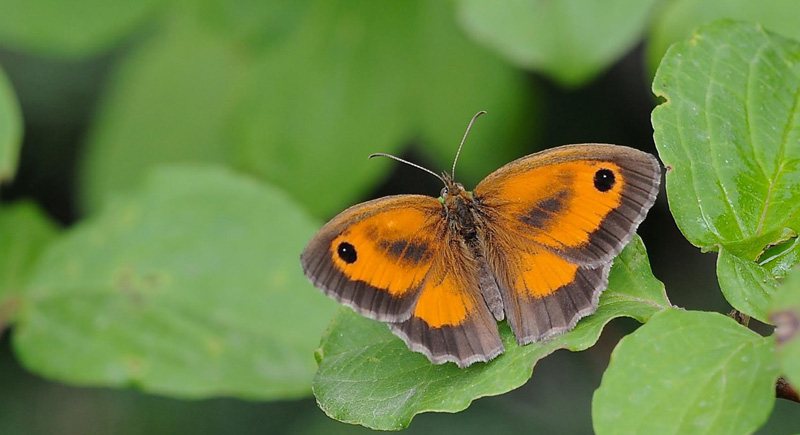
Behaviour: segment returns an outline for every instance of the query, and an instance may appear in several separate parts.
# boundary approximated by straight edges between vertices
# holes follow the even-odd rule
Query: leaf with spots
[[[595,343],[603,328],[611,319],[622,316],[632,317],[643,322],[659,311],[670,306],[662,284],[652,276],[644,246],[637,236],[615,260],[607,289],[602,295],[597,313],[580,321],[574,330],[545,343],[517,346],[512,333],[504,322],[499,325],[506,352],[489,363],[478,363],[461,370],[454,363],[433,366],[423,354],[413,352],[383,324],[357,315],[348,308],[342,308],[329,327],[317,352],[319,367],[314,383],[314,393],[321,408],[332,418],[381,430],[398,430],[406,427],[415,415],[424,412],[456,412],[464,409],[477,398],[502,394],[521,386],[530,378],[536,361],[559,349],[584,350]]]
[[[768,419],[775,400],[775,385],[778,375],[771,337],[762,337],[725,316],[715,313],[686,311],[671,309],[658,313],[646,324],[621,340],[615,349],[601,383],[593,398],[592,411],[594,429],[597,434],[660,433],[683,434],[751,434]]]
[[[14,349],[25,367],[45,377],[79,385],[108,386],[133,386],[144,391],[189,398],[223,395],[254,399],[276,399],[309,395],[314,369],[313,351],[327,321],[336,311],[336,304],[314,289],[304,278],[298,262],[300,251],[319,225],[277,190],[218,167],[180,166],[154,172],[136,195],[110,203],[105,210],[68,231],[40,257],[24,290],[26,296],[14,333]]]
[[[729,302],[740,311],[763,320],[774,286],[772,282],[789,264],[776,268],[769,265],[765,248],[791,241],[800,229],[800,117],[800,43],[769,33],[757,25],[723,21],[701,28],[692,40],[674,45],[665,56],[654,79],[653,92],[667,100],[653,111],[654,136],[662,160],[667,167],[666,186],[671,210],[679,227],[689,241],[705,250],[719,250],[718,273],[720,285]],[[785,255],[782,260],[796,261],[796,256]]]

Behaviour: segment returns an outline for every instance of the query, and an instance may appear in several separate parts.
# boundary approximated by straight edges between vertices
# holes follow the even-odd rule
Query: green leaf
[[[108,49],[133,32],[152,10],[157,0],[147,0],[120,2],[110,2],[102,0],[75,0],[71,1],[49,0],[0,0],[0,44],[42,55],[54,55],[74,57],[90,55]]]
[[[186,13],[193,15],[206,27],[213,32],[227,39],[246,44],[252,49],[259,51],[264,47],[281,40],[295,30],[298,21],[307,11],[313,0],[272,0],[267,2],[247,0],[177,0],[186,9]]]
[[[20,312],[14,338],[15,351],[26,368],[51,379],[83,385],[133,386],[144,391],[189,398],[223,395],[255,399],[276,399],[309,395],[314,369],[313,351],[327,320],[334,314],[337,305],[312,287],[303,276],[298,259],[301,249],[319,226],[277,190],[217,167],[180,166],[155,172],[136,196],[111,203],[102,213],[79,224],[43,254],[28,282],[26,304]]]
[[[83,155],[82,204],[88,211],[96,211],[111,192],[125,191],[136,185],[149,168],[158,164],[178,162],[225,162],[229,145],[226,133],[234,102],[242,90],[239,84],[247,70],[244,62],[227,42],[208,33],[191,21],[176,20],[158,37],[152,39],[123,60],[112,77],[111,90],[102,102]]]
[[[758,264],[769,271],[772,276],[776,278],[784,278],[788,273],[796,264],[800,263],[800,249],[797,248],[800,246],[800,238],[794,236],[787,240],[768,247],[760,256]]]
[[[30,202],[20,202],[0,208],[0,266],[0,331],[12,321],[23,297],[20,294],[32,265],[39,256],[41,252],[57,235],[57,228],[35,204]]]
[[[477,40],[493,48],[512,62],[522,67],[542,71],[564,85],[575,86],[585,83],[604,70],[638,42],[650,15],[657,0],[607,0],[588,2],[581,0],[563,0],[555,2],[546,0],[519,0],[504,2],[501,6],[496,3],[479,0],[459,0],[459,15],[464,28]]]
[[[790,38],[800,39],[800,26],[797,26],[797,18],[800,14],[800,3],[795,0],[675,0],[667,2],[662,2],[663,6],[651,29],[647,51],[650,66],[654,72],[662,57],[671,44],[691,37],[694,29],[701,25],[720,19],[738,20],[759,23],[767,29]]]
[[[778,287],[779,283],[771,274],[769,270],[755,263],[733,255],[723,248],[720,248],[717,266],[717,274],[720,287],[725,297],[734,308],[763,322],[769,323],[767,312],[772,298]]]
[[[523,75],[466,39],[455,24],[450,3],[417,1],[373,1],[369,2],[317,1],[299,25],[299,30],[286,43],[266,51],[258,60],[249,98],[242,104],[235,141],[237,165],[285,188],[318,215],[329,215],[364,195],[386,170],[388,162],[365,162],[367,156],[374,152],[397,153],[419,136],[426,152],[432,152],[445,165],[452,160],[468,120],[481,108],[491,112],[492,122],[483,122],[474,131],[473,143],[493,143],[500,137],[505,144],[522,143],[521,137],[530,135],[528,102],[532,99]],[[461,174],[485,174],[519,154],[505,146],[473,145],[480,151],[466,152],[459,168]],[[320,190],[320,182],[335,184],[335,189]]]
[[[504,322],[499,327],[507,352],[490,362],[476,364],[461,370],[455,364],[433,365],[422,354],[411,352],[401,340],[393,335],[385,325],[360,316],[348,308],[342,308],[331,324],[317,352],[319,368],[314,384],[314,393],[321,408],[332,418],[381,430],[395,430],[405,428],[416,414],[424,412],[456,412],[465,409],[474,399],[501,394],[522,386],[531,376],[534,363],[558,349],[584,350],[596,342],[605,324],[615,317],[628,316],[643,322],[655,313],[670,306],[662,284],[652,276],[644,246],[637,236],[616,260],[612,269],[608,289],[603,293],[597,313],[580,321],[574,330],[545,343],[536,343],[521,347],[517,346],[512,333]]]
[[[615,349],[601,383],[593,398],[593,425],[597,434],[657,433],[680,434],[750,434],[767,420],[775,400],[775,383],[778,377],[777,366],[772,348],[774,341],[771,337],[764,338],[727,317],[716,313],[683,311],[670,309],[657,314],[636,332],[623,338]]]
[[[776,325],[776,353],[781,372],[796,389],[800,386],[800,269],[795,269],[788,277],[773,301],[770,312],[770,321]]]
[[[754,262],[762,259],[765,248],[795,236],[800,228],[800,158],[800,63],[800,44],[764,31],[761,27],[752,24],[720,22],[701,29],[692,40],[673,46],[664,58],[654,80],[653,91],[668,100],[653,111],[654,136],[661,158],[667,167],[666,184],[670,207],[679,227],[689,241],[705,250],[722,249],[739,259],[721,258],[718,264],[720,284],[729,300],[735,307],[756,318],[764,318],[764,309],[769,297],[759,279],[738,279],[746,268],[752,277],[762,276]]]
[[[363,197],[388,170],[390,161],[365,161],[372,152],[400,153],[416,139],[424,151],[446,163],[451,162],[468,120],[480,109],[491,111],[470,139],[475,150],[465,151],[458,173],[472,181],[524,153],[519,149],[531,135],[531,91],[523,73],[498,60],[492,53],[470,42],[457,28],[449,2],[405,1],[346,2],[314,1],[286,9],[268,2],[222,6],[207,0],[186,17],[169,20],[168,31],[156,37],[126,60],[115,75],[87,148],[82,188],[88,208],[93,211],[106,195],[125,189],[150,167],[164,162],[191,161],[226,163],[284,188],[315,214],[326,217]],[[285,13],[288,24],[267,20],[271,13]],[[215,21],[211,16],[218,10],[227,11]],[[260,29],[261,23],[285,28]]]
[[[22,139],[22,119],[19,106],[11,84],[2,69],[0,69],[0,183],[12,179],[16,172]]]

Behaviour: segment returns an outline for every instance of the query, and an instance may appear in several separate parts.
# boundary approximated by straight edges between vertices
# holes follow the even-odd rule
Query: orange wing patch
[[[437,328],[444,326],[453,326],[462,324],[470,314],[476,312],[476,302],[466,294],[467,288],[464,284],[458,282],[452,273],[445,276],[440,282],[424,286],[421,293],[414,311],[413,316],[422,320],[430,327]]]
[[[524,253],[519,256],[519,264],[525,267],[525,271],[520,274],[515,285],[518,294],[527,296],[531,298],[540,298],[548,296],[575,281],[578,266],[550,252],[544,250],[531,254]]]
[[[349,227],[332,241],[329,248],[335,267],[351,280],[364,282],[374,287],[386,290],[393,296],[401,296],[407,292],[418,287],[429,271],[437,246],[434,234],[419,230],[430,230],[430,217],[416,210],[398,209],[381,213],[356,223]]]
[[[555,248],[572,248],[584,246],[589,242],[590,235],[597,230],[605,217],[620,205],[625,179],[619,167],[615,163],[596,161],[572,161],[515,174],[496,184],[490,192],[475,191],[482,196],[485,204],[500,210],[500,216],[517,220],[513,225],[510,221],[507,226],[524,237],[543,245]],[[604,191],[595,187],[599,171],[609,171],[614,181]]]

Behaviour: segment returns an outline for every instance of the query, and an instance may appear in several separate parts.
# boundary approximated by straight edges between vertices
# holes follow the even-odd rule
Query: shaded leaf
[[[464,28],[477,40],[493,48],[514,63],[522,67],[542,71],[564,85],[573,86],[581,85],[603,71],[637,43],[657,0],[605,0],[589,2],[578,0],[563,0],[556,2],[545,0],[517,0],[500,4],[478,0],[459,0],[459,15]]]
[[[36,265],[27,287],[27,301],[19,315],[13,343],[17,354],[27,368],[45,377],[82,385],[133,386],[145,391],[191,398],[225,395],[256,399],[274,399],[308,395],[315,367],[312,355],[320,334],[337,307],[305,281],[298,261],[299,253],[318,225],[277,190],[219,168],[186,166],[160,170],[150,177],[137,196],[111,203],[102,213],[79,224],[49,248]]]
[[[368,155],[375,152],[397,153],[418,136],[425,151],[450,163],[469,119],[479,110],[488,110],[493,118],[474,130],[473,144],[496,142],[500,137],[504,144],[521,143],[520,137],[530,136],[529,102],[531,97],[523,75],[466,39],[455,24],[449,2],[393,1],[352,2],[315,2],[295,33],[286,43],[265,52],[258,61],[252,83],[247,86],[253,91],[240,110],[241,120],[236,127],[236,157],[238,165],[285,188],[317,214],[326,217],[365,194],[386,169],[389,162],[364,162]],[[466,152],[459,167],[462,174],[484,175],[520,153],[507,146],[474,145],[479,151]],[[334,183],[335,188],[320,192],[323,183]]]
[[[30,202],[20,202],[0,208],[0,255],[0,331],[10,323],[19,307],[22,289],[31,267],[42,251],[57,236],[57,228],[35,204]]]
[[[611,356],[610,364],[593,399],[593,425],[597,434],[657,433],[684,434],[750,434],[767,421],[775,400],[775,383],[778,377],[777,366],[772,348],[774,341],[771,337],[764,338],[727,317],[716,313],[683,311],[671,309],[658,313],[646,324],[621,340]]]
[[[313,0],[272,0],[268,2],[245,0],[178,0],[188,13],[194,15],[205,27],[228,40],[245,43],[252,49],[258,51],[271,44],[280,41],[296,29],[297,22],[307,11]]]
[[[797,18],[800,14],[800,3],[794,0],[761,0],[756,2],[749,0],[675,0],[662,3],[663,7],[655,18],[649,37],[647,50],[650,68],[655,71],[661,59],[671,44],[691,37],[695,27],[721,19],[741,20],[760,24],[769,30],[794,39],[800,39],[800,26],[797,26]]]
[[[758,261],[759,265],[767,269],[772,276],[776,278],[784,278],[788,273],[796,264],[800,263],[800,249],[797,248],[800,246],[800,237],[794,236],[788,239],[790,240],[783,241],[775,245],[768,247],[760,257]]]
[[[758,280],[730,281],[729,277],[740,276],[744,262],[754,263],[746,268],[754,270],[766,247],[794,237],[800,228],[800,190],[796,189],[800,179],[800,44],[764,31],[761,27],[752,24],[720,22],[701,29],[692,40],[673,46],[664,58],[654,80],[653,91],[668,100],[653,111],[654,136],[661,158],[667,167],[666,186],[671,210],[680,229],[691,242],[705,250],[724,248],[728,254],[738,257],[738,262],[723,257],[717,265],[721,283],[731,303],[756,318],[764,318],[763,310],[768,300]],[[744,306],[740,302],[745,299],[762,301],[752,306]]]
[[[385,325],[358,315],[348,308],[342,308],[331,324],[317,352],[319,368],[314,384],[314,393],[321,408],[331,417],[346,422],[384,430],[405,428],[416,414],[424,412],[456,412],[464,409],[475,399],[504,393],[519,387],[530,379],[535,362],[558,349],[583,350],[594,344],[605,324],[615,317],[628,316],[643,322],[658,311],[670,306],[662,284],[652,276],[644,246],[637,236],[616,260],[612,269],[608,288],[601,297],[599,309],[595,314],[581,320],[573,331],[545,343],[535,343],[521,347],[517,346],[512,333],[504,322],[499,325],[506,352],[489,363],[478,363],[461,370],[454,364],[432,365],[423,354],[411,352],[401,340],[393,335]]]
[[[0,44],[38,54],[76,57],[93,54],[109,48],[133,32],[154,8],[159,0],[150,0],[123,2],[109,2],[101,0],[75,0],[67,2],[58,0],[0,0]]]
[[[194,6],[189,17],[170,19],[167,32],[156,37],[125,61],[117,72],[85,154],[86,175],[81,186],[90,209],[94,209],[110,193],[125,189],[150,167],[161,162],[210,161],[229,164],[281,186],[317,215],[327,217],[366,194],[389,168],[389,161],[366,162],[372,152],[400,153],[416,140],[422,151],[450,163],[469,118],[480,109],[489,110],[492,117],[475,130],[473,151],[465,153],[458,172],[470,182],[526,152],[519,148],[532,133],[531,91],[523,74],[471,42],[456,28],[450,3],[413,1],[337,2],[317,1],[291,6],[270,3],[225,5],[209,0]],[[271,20],[273,12],[286,18]]]
[[[717,265],[717,274],[720,287],[725,297],[732,306],[739,311],[747,314],[765,323],[769,323],[767,313],[771,300],[779,285],[777,280],[771,275],[769,270],[751,261],[745,260],[732,254],[720,247]]]
[[[11,84],[2,69],[0,69],[0,183],[12,179],[16,172],[22,139],[22,119],[19,106]]]
[[[774,299],[770,311],[770,321],[776,325],[776,353],[781,372],[796,390],[800,387],[800,269],[795,269],[787,278],[785,282]]]
[[[241,90],[239,84],[247,70],[244,62],[229,44],[209,34],[190,21],[173,21],[160,36],[152,39],[122,60],[112,78],[111,90],[102,102],[85,147],[81,185],[83,207],[89,211],[97,211],[110,192],[125,191],[136,185],[148,168],[160,163],[183,162],[226,162],[229,143],[225,134],[233,104]]]

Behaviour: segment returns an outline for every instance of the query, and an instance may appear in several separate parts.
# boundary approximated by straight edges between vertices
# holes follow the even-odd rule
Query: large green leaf
[[[20,148],[22,140],[22,120],[18,103],[11,85],[2,69],[0,69],[0,183],[14,177],[18,162]]]
[[[532,132],[531,93],[523,74],[469,41],[456,26],[449,2],[394,1],[346,2],[315,1],[284,9],[272,3],[223,5],[212,0],[196,4],[189,17],[169,20],[169,31],[153,39],[124,62],[116,74],[87,149],[83,190],[91,210],[108,194],[126,188],[149,167],[165,161],[212,161],[229,163],[286,189],[312,212],[327,217],[366,194],[389,166],[389,161],[366,162],[366,157],[373,152],[400,152],[416,138],[431,155],[450,162],[469,118],[481,108],[492,114],[474,130],[474,148],[465,154],[458,171],[473,181],[523,152],[508,145],[523,144]],[[269,20],[273,10],[290,21]],[[225,11],[219,18],[212,11]]]
[[[305,17],[298,32],[283,44],[267,51],[260,58],[249,87],[253,92],[241,109],[235,145],[239,165],[287,189],[317,214],[328,215],[362,196],[386,168],[386,162],[364,162],[372,152],[396,153],[417,136],[440,161],[451,162],[467,122],[479,109],[490,111],[493,122],[482,122],[471,139],[475,144],[500,142],[505,145],[519,143],[523,126],[531,127],[527,103],[531,98],[522,74],[501,62],[490,53],[469,42],[456,26],[449,3],[416,1],[316,2]],[[515,156],[508,146],[475,145],[479,151],[466,152],[459,168],[463,174],[487,173]],[[336,188],[320,191],[321,183],[332,184]]]
[[[42,251],[55,237],[58,229],[34,203],[26,202],[19,202],[0,209],[0,331],[12,321],[16,311],[20,307],[21,297],[20,293],[31,267]]]
[[[295,30],[297,22],[307,11],[313,0],[278,0],[264,1],[242,0],[176,0],[186,9],[185,13],[195,16],[206,28],[226,39],[246,44],[252,49],[258,51],[271,44],[280,41]]]
[[[229,144],[225,134],[233,103],[241,90],[239,84],[246,73],[245,62],[228,43],[205,31],[190,20],[176,20],[158,37],[153,38],[123,59],[112,78],[111,89],[99,108],[84,154],[82,180],[83,206],[89,210],[97,211],[109,192],[124,191],[136,185],[148,168],[157,164],[175,162],[224,162]]]
[[[495,49],[514,63],[523,67],[543,71],[564,85],[575,86],[590,80],[615,61],[638,41],[657,0],[603,0],[587,2],[583,0],[516,0],[499,3],[480,0],[459,0],[459,14],[464,28],[478,40]]]
[[[131,386],[150,392],[193,398],[224,395],[265,400],[309,395],[314,369],[313,350],[336,306],[306,282],[298,263],[299,252],[318,226],[281,192],[225,170],[212,167],[181,166],[157,171],[135,197],[112,202],[102,213],[79,224],[43,254],[28,282],[25,305],[19,314],[14,337],[15,350],[26,368],[46,377],[80,385]]]
[[[331,324],[317,352],[319,368],[314,384],[314,393],[321,408],[331,417],[346,422],[384,430],[405,428],[416,414],[423,412],[456,412],[464,409],[475,399],[504,393],[523,385],[531,376],[534,364],[557,349],[584,350],[595,343],[605,324],[615,317],[628,316],[643,322],[658,311],[670,306],[662,284],[652,276],[644,246],[637,236],[616,260],[612,269],[608,289],[603,293],[597,313],[580,321],[573,331],[545,343],[536,343],[521,347],[517,346],[510,329],[503,322],[500,329],[506,352],[491,362],[475,364],[465,369],[459,369],[455,364],[433,365],[422,354],[411,352],[401,340],[393,335],[385,325],[357,315],[348,308],[342,308]]]
[[[775,400],[775,383],[778,377],[777,366],[772,348],[775,341],[770,337],[764,338],[727,317],[716,313],[686,311],[671,309],[656,314],[646,325],[622,339],[612,354],[609,366],[593,399],[593,426],[598,434],[622,434],[637,433],[660,434],[750,434],[767,420]]]
[[[147,0],[116,2],[100,0],[0,0],[0,44],[39,54],[69,56],[80,56],[92,54],[108,48],[132,32],[151,11],[158,0]]]
[[[722,19],[742,20],[760,24],[769,30],[791,38],[800,39],[800,28],[797,24],[797,19],[800,15],[800,2],[793,0],[674,0],[667,2],[662,2],[663,6],[651,30],[648,47],[649,64],[654,71],[670,45],[681,40],[690,38],[694,29],[703,24]]]
[[[800,389],[800,269],[795,269],[789,276],[774,299],[770,312],[770,320],[777,326],[776,335],[776,352],[781,372],[796,389]]]
[[[767,277],[768,269],[755,264],[767,246],[791,239],[800,229],[800,124],[800,44],[765,31],[760,26],[742,23],[720,22],[701,29],[692,40],[673,46],[664,57],[654,80],[653,91],[668,100],[655,109],[652,116],[656,143],[661,157],[668,169],[666,181],[670,207],[680,229],[692,243],[706,250],[723,248],[718,265],[719,281],[725,295],[735,308],[762,320],[770,297],[755,277]],[[727,255],[739,257],[736,262]]]

